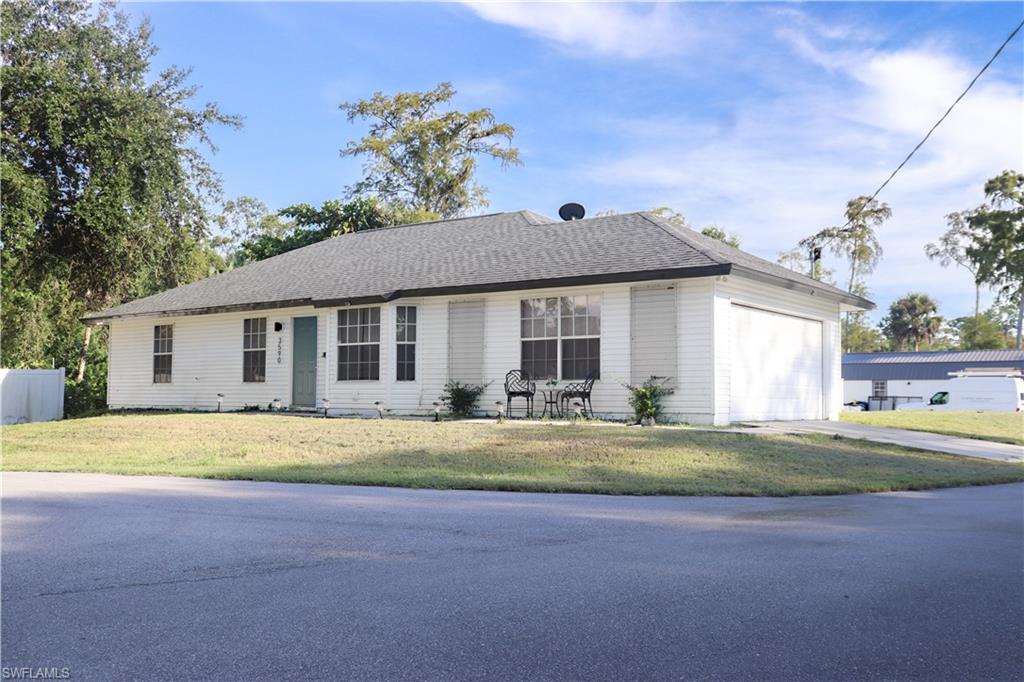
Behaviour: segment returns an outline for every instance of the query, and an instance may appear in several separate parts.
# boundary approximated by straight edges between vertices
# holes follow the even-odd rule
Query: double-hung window
[[[172,373],[173,329],[173,325],[155,325],[154,332],[153,379],[153,383],[171,383]]]
[[[266,373],[266,330],[267,318],[252,318],[243,320],[243,382],[264,382]]]
[[[534,379],[583,380],[592,375],[598,379],[600,368],[600,295],[575,296],[528,299],[521,301],[521,370]]]
[[[872,380],[872,397],[878,398],[887,397],[887,382],[884,380]]]
[[[560,330],[561,342],[561,379],[578,380],[586,379],[592,375],[599,378],[600,362],[600,297],[593,295],[581,296],[561,297],[561,320]]]
[[[337,339],[338,358],[337,363],[337,381],[370,380],[379,380],[380,372],[380,307],[345,309],[338,311]]]
[[[521,371],[532,379],[543,379],[556,378],[558,374],[558,298],[538,298],[521,300]]]
[[[413,306],[396,306],[396,381],[415,381],[415,368],[417,329],[417,308]]]

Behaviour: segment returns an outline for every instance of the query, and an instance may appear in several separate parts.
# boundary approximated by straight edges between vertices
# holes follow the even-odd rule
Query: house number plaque
[[[279,335],[277,342],[277,364],[281,364],[282,360],[282,339]]]

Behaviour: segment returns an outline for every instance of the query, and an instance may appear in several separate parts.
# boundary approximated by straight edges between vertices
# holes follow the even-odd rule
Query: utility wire
[[[1004,41],[962,92],[955,100],[921,140],[910,152],[881,185],[876,189],[867,202],[862,205],[859,211],[855,214],[840,228],[839,232],[845,230],[870,204],[908,162],[930,137],[933,133],[971,89],[979,79],[999,56],[1006,47],[1024,26],[1024,20],[1022,20]]]

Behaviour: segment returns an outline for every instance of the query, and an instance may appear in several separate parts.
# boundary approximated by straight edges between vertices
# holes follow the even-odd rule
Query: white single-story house
[[[976,371],[992,372],[1000,370],[1013,371],[1024,371],[1024,351],[1004,349],[991,350],[851,353],[843,355],[842,372],[844,387],[844,403],[861,402],[867,403],[870,398],[918,398],[926,401],[937,392],[945,389],[952,373]]]
[[[479,408],[493,414],[509,369],[521,369],[536,379],[539,393],[548,377],[562,385],[595,374],[592,402],[596,414],[620,419],[631,415],[625,383],[640,383],[652,375],[669,378],[674,393],[665,400],[665,418],[708,425],[747,420],[836,419],[844,396],[840,372],[840,313],[871,308],[873,303],[643,212],[563,222],[525,210],[400,226],[348,234],[87,316],[86,323],[110,325],[108,399],[111,408],[217,409],[219,394],[226,410],[278,401],[294,410],[329,407],[331,414],[370,413],[378,401],[394,414],[430,414],[448,380],[487,385]]]

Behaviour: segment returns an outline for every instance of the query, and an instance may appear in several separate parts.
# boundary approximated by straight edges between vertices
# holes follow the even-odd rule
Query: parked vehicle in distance
[[[951,378],[946,389],[937,392],[926,402],[905,403],[896,406],[896,410],[969,411],[1024,411],[1024,378],[1018,375],[982,376],[961,375]]]

